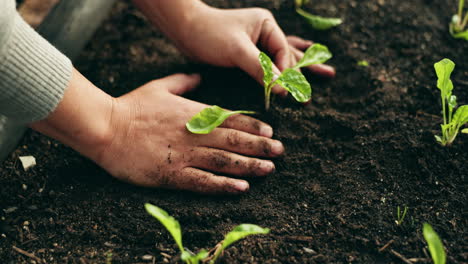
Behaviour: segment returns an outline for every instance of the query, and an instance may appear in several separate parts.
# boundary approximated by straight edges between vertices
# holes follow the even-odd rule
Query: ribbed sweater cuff
[[[37,33],[16,13],[11,31],[10,36],[0,54],[0,113],[21,123],[28,123],[46,118],[56,107],[61,100],[71,78],[72,66],[71,61]]]

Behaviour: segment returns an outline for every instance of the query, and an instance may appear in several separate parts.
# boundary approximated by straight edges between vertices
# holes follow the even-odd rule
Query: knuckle
[[[227,143],[231,146],[235,147],[240,145],[241,143],[241,135],[238,131],[232,130],[228,132],[226,137]]]
[[[256,174],[256,173],[260,167],[261,164],[259,160],[255,159],[250,159],[250,161],[248,163],[248,173],[251,174]]]
[[[243,58],[247,57],[249,53],[249,50],[247,45],[244,45],[244,39],[242,38],[237,38],[236,41],[228,45],[226,48],[229,53],[229,54],[233,54],[237,57],[232,59],[234,62],[236,59]]]
[[[255,119],[249,119],[249,124],[251,128],[255,131],[259,132],[264,124],[261,122]]]
[[[217,169],[221,169],[227,166],[230,166],[232,160],[230,156],[229,158],[229,155],[221,151],[216,151],[211,154],[209,158],[209,162],[213,168]]]
[[[259,151],[263,154],[267,156],[269,156],[272,152],[272,144],[269,140],[263,139],[261,139],[259,143]]]
[[[233,127],[237,120],[236,119],[236,115],[232,116],[228,118],[223,122],[223,126],[228,127]]]
[[[267,9],[263,8],[254,8],[254,10],[256,13],[257,17],[263,19],[261,20],[269,19],[273,18],[273,15],[271,11]]]

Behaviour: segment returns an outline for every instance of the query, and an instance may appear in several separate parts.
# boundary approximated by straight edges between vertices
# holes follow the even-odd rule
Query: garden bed
[[[185,245],[192,249],[211,248],[236,224],[251,223],[270,228],[270,235],[247,238],[226,251],[221,263],[402,263],[402,258],[418,258],[420,263],[431,263],[421,231],[423,222],[429,222],[440,235],[446,247],[449,263],[468,263],[467,211],[468,135],[460,135],[451,147],[443,148],[435,142],[441,120],[439,98],[433,64],[446,56],[457,64],[452,78],[460,104],[468,104],[468,42],[450,38],[447,25],[456,9],[456,1],[438,0],[319,1],[308,9],[319,14],[344,17],[344,24],[327,32],[314,31],[294,13],[292,1],[206,1],[218,7],[262,6],[271,9],[286,33],[299,35],[327,45],[335,56],[330,62],[338,71],[334,80],[321,79],[308,74],[313,86],[313,103],[304,107],[290,99],[274,98],[271,112],[263,113],[263,88],[239,70],[218,68],[190,63],[158,32],[150,28],[142,15],[127,3],[119,2],[110,18],[101,27],[76,64],[77,68],[93,82],[116,97],[153,79],[177,72],[201,72],[204,82],[189,98],[234,109],[251,109],[262,112],[259,118],[270,123],[275,130],[275,137],[285,143],[287,154],[275,161],[277,172],[263,180],[252,180],[250,193],[237,197],[212,197],[183,192],[140,188],[116,181],[94,164],[62,145],[30,130],[15,152],[0,168],[0,210],[0,234],[0,258],[2,263],[30,263],[31,259],[13,250],[15,246],[51,263],[104,263],[109,251],[114,263],[152,263],[141,258],[145,255],[155,256],[155,263],[177,262],[177,249],[168,233],[143,208],[144,202],[150,202],[165,209],[181,222]],[[39,163],[33,170],[23,172],[17,155],[34,155]],[[408,206],[408,213],[402,225],[395,225],[397,206]],[[370,67],[357,66],[359,60],[368,60]]]

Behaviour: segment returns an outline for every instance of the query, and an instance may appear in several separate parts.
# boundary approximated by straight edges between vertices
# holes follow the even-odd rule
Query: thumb
[[[176,95],[180,95],[193,90],[200,84],[201,78],[199,74],[193,74],[189,75],[185,74],[175,74],[153,81],[153,85],[167,89],[171,93]]]
[[[234,59],[234,63],[239,67],[246,72],[259,83],[263,86],[264,84],[263,79],[264,73],[259,61],[258,56],[259,58],[260,51],[254,43],[250,39],[246,39],[239,45],[243,45],[239,49],[239,53]],[[279,86],[277,84],[272,90],[275,94],[286,95],[288,92]],[[279,76],[282,72],[275,66],[277,65],[273,64],[273,72]]]

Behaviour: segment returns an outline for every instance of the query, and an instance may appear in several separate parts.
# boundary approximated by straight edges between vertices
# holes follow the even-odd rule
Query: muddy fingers
[[[206,148],[197,148],[194,152],[194,157],[191,162],[190,166],[218,173],[240,176],[265,176],[271,173],[275,170],[274,163],[270,161],[247,157],[221,150]]]

